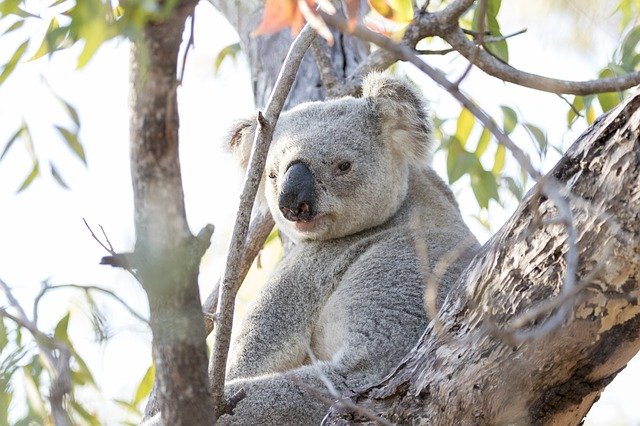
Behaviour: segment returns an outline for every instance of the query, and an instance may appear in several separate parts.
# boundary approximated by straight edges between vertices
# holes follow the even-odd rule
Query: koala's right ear
[[[408,81],[394,77],[386,73],[373,72],[366,77],[363,83],[363,98],[368,99],[374,110],[380,123],[382,134],[386,141],[390,142],[396,152],[410,162],[418,164],[428,163],[431,157],[432,135],[431,123],[427,111],[424,99],[417,89]]]
[[[255,117],[250,119],[246,119],[238,120],[230,130],[226,139],[225,148],[232,153],[234,157],[243,171],[247,170],[249,162],[251,150],[254,138],[256,127],[256,121]]]

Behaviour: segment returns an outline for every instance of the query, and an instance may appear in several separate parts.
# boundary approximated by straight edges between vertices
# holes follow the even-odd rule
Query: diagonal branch
[[[250,160],[250,166],[247,171],[229,250],[220,293],[216,318],[217,322],[214,333],[213,353],[210,362],[209,374],[216,418],[225,411],[224,390],[225,375],[236,294],[241,284],[240,277],[243,249],[248,232],[250,216],[261,179],[275,125],[282,110],[286,99],[295,79],[296,74],[303,57],[316,35],[315,31],[307,24],[292,44],[283,65],[264,113],[258,113],[258,123]]]

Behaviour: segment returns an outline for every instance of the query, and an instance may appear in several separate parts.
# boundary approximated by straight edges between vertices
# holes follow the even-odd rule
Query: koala
[[[365,79],[362,96],[302,104],[282,114],[277,124],[267,159],[263,188],[264,198],[280,230],[296,243],[271,276],[249,309],[233,347],[225,388],[227,398],[244,388],[246,395],[232,411],[219,419],[220,424],[255,425],[311,425],[321,423],[329,406],[309,388],[328,394],[322,378],[329,380],[340,393],[378,382],[395,367],[416,343],[428,324],[424,303],[426,271],[431,271],[445,255],[459,249],[438,284],[438,299],[440,304],[479,246],[463,221],[452,192],[429,166],[432,145],[431,128],[423,99],[409,83],[378,72]],[[230,138],[230,146],[245,167],[256,126],[248,121],[239,124]],[[415,254],[417,238],[427,246],[426,259]],[[318,358],[312,366],[309,350]]]

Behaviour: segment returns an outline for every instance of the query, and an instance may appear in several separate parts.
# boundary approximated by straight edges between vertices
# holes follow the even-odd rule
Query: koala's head
[[[423,99],[408,83],[384,74],[374,73],[364,81],[362,98],[349,97],[323,102],[313,102],[300,105],[281,115],[276,127],[266,163],[264,193],[269,207],[279,228],[294,240],[324,240],[342,237],[382,224],[395,214],[407,195],[409,171],[412,167],[424,167],[430,160],[431,130]],[[231,147],[237,153],[242,165],[246,167],[256,125],[248,121],[239,124],[232,134]]]

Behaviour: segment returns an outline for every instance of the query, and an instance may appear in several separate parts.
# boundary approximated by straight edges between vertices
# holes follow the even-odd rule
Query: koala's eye
[[[341,172],[345,172],[351,169],[351,162],[347,161],[343,161],[345,162],[341,162],[338,166],[338,168]]]
[[[268,174],[270,175],[268,175],[270,179],[275,179],[276,177],[275,171],[274,173],[273,171]]]

